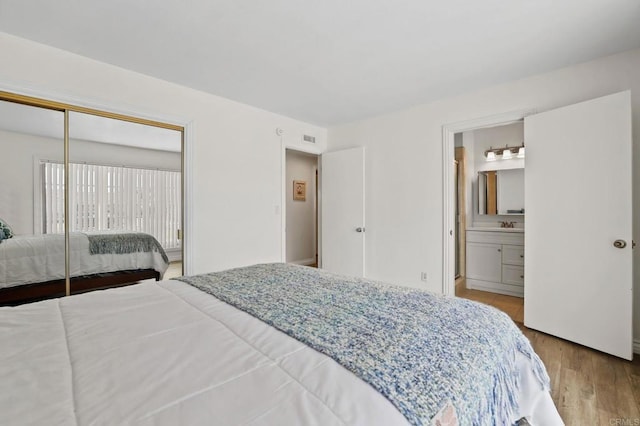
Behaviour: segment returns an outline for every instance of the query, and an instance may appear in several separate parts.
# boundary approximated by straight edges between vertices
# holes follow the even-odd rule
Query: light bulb
[[[512,153],[510,149],[505,149],[504,151],[503,149],[502,158],[503,160],[507,160],[512,158]]]
[[[487,153],[487,156],[486,161],[496,161],[496,156],[494,152],[492,151],[491,151]]]
[[[519,148],[517,156],[519,158],[524,158],[525,156],[525,147],[523,146]]]

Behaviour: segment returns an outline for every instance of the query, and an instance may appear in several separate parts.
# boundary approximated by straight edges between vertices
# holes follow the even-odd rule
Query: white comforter
[[[184,425],[235,425],[239,424],[286,425],[406,425],[406,420],[393,405],[367,384],[329,358],[241,311],[184,283],[166,281],[100,291],[12,308],[0,308],[0,424],[121,425],[125,424]],[[562,423],[548,393],[541,391],[526,359],[519,359],[523,383],[520,403],[521,415],[528,415],[533,424],[550,425]]]
[[[63,234],[44,234],[17,236],[0,242],[0,288],[10,287],[25,284],[42,282],[65,278],[65,243]],[[81,233],[71,233],[70,238],[70,277],[125,270],[146,269],[155,269],[162,277],[168,266],[160,253],[154,251],[123,254],[100,254],[92,255],[89,251],[89,241],[86,235]]]

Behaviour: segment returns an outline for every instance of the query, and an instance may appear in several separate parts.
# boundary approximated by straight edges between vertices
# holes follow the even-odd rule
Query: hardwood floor
[[[466,287],[460,287],[456,286],[456,296],[480,302],[496,307],[506,313],[517,323],[524,323],[524,303],[522,298],[483,291],[470,289],[466,289]]]
[[[182,264],[181,260],[176,262],[171,262],[168,269],[165,272],[163,279],[166,280],[179,277],[183,275],[182,272]]]
[[[523,299],[480,291],[466,289],[462,283],[456,289],[456,295],[491,305],[506,312],[519,326],[545,364],[551,380],[551,395],[561,416],[567,425],[598,425],[605,426],[640,425],[640,357],[635,357],[633,363],[525,327],[523,323]]]

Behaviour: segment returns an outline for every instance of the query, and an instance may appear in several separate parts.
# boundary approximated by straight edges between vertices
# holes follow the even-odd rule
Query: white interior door
[[[627,91],[531,116],[525,119],[526,166],[525,173],[525,326],[627,359],[632,357],[632,149],[630,93]]]
[[[321,256],[322,268],[332,272],[354,276],[364,276],[365,241],[364,168],[364,147],[349,149],[325,153],[321,157],[321,191],[322,195],[321,206]]]

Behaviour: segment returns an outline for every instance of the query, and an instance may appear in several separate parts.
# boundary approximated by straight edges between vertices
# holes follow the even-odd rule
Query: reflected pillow
[[[4,235],[0,236],[0,240],[12,238],[14,235],[12,230],[6,222],[0,218],[0,234]]]

